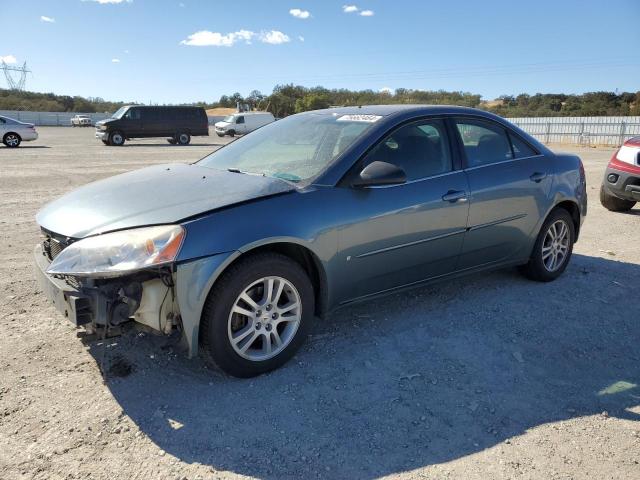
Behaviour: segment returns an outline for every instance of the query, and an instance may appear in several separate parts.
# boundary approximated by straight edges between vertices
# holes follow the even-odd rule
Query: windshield
[[[225,122],[230,123],[234,123],[234,115],[229,115],[222,120]]]
[[[125,112],[126,112],[129,107],[122,107],[116,111],[111,117],[112,118],[116,119],[120,119]]]
[[[289,117],[262,127],[204,158],[198,164],[206,167],[281,178],[288,181],[297,182],[307,180],[317,175],[344,151],[380,117],[327,114],[304,114]]]

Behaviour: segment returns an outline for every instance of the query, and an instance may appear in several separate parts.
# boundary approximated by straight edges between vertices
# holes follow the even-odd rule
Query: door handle
[[[534,182],[539,183],[548,176],[546,172],[535,172],[530,176],[530,180]]]
[[[447,202],[454,203],[458,202],[458,201],[462,202],[466,202],[467,200],[467,195],[465,191],[450,191],[446,193],[446,194],[442,196],[442,200]]]

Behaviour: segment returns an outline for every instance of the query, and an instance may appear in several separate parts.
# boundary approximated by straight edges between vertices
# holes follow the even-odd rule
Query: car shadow
[[[16,148],[21,149],[46,149],[51,148],[50,146],[42,145],[20,145],[20,146]],[[13,150],[15,149],[7,147],[3,145],[1,146],[5,147],[8,150]]]
[[[112,341],[107,351],[108,387],[126,415],[160,448],[184,462],[210,465],[216,469],[267,479],[299,478],[318,475],[324,478],[374,478],[450,461],[506,442],[536,426],[583,416],[601,415],[639,421],[640,416],[631,409],[640,405],[640,324],[637,320],[640,302],[631,289],[640,285],[640,265],[575,254],[563,277],[549,284],[530,282],[512,270],[477,275],[398,294],[343,309],[315,325],[309,341],[292,361],[276,372],[249,380],[233,379],[208,369],[198,360],[188,360],[165,338],[131,333]],[[92,344],[90,351],[99,363],[103,345]]]
[[[117,148],[154,147],[180,148],[199,147],[220,147],[226,145],[226,143],[191,143],[187,145],[174,145],[167,142],[166,144],[158,143],[134,144],[136,143],[126,143],[122,146]]]

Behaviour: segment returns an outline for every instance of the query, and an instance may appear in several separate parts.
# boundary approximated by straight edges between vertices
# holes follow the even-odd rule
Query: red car
[[[611,211],[629,211],[640,199],[640,136],[636,136],[626,141],[615,153],[612,157],[607,167],[600,192],[600,200],[603,206]]]

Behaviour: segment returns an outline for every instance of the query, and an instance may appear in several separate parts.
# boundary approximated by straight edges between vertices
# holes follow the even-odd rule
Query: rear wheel
[[[188,145],[190,142],[190,138],[191,138],[189,134],[185,132],[181,132],[176,135],[175,140],[177,144],[182,145]]]
[[[301,266],[286,256],[274,253],[265,253],[250,256],[230,267],[216,283],[205,303],[200,330],[200,339],[203,356],[230,375],[246,378],[256,376],[279,367],[289,360],[305,340],[314,313],[314,294],[312,284]]]
[[[600,194],[600,201],[603,206],[607,209],[614,212],[619,212],[628,211],[633,208],[636,202],[622,199],[616,197],[607,193],[603,185],[601,185]]]
[[[533,249],[529,262],[522,267],[522,271],[529,279],[546,282],[554,280],[562,274],[569,263],[575,239],[575,227],[571,216],[564,208],[556,208],[549,216],[543,224]]]
[[[120,146],[124,145],[125,141],[125,137],[123,133],[119,131],[113,131],[109,136],[109,144],[113,146]]]
[[[19,134],[12,132],[8,132],[3,138],[3,142],[7,147],[11,148],[15,148],[19,146],[21,142],[21,138]]]

